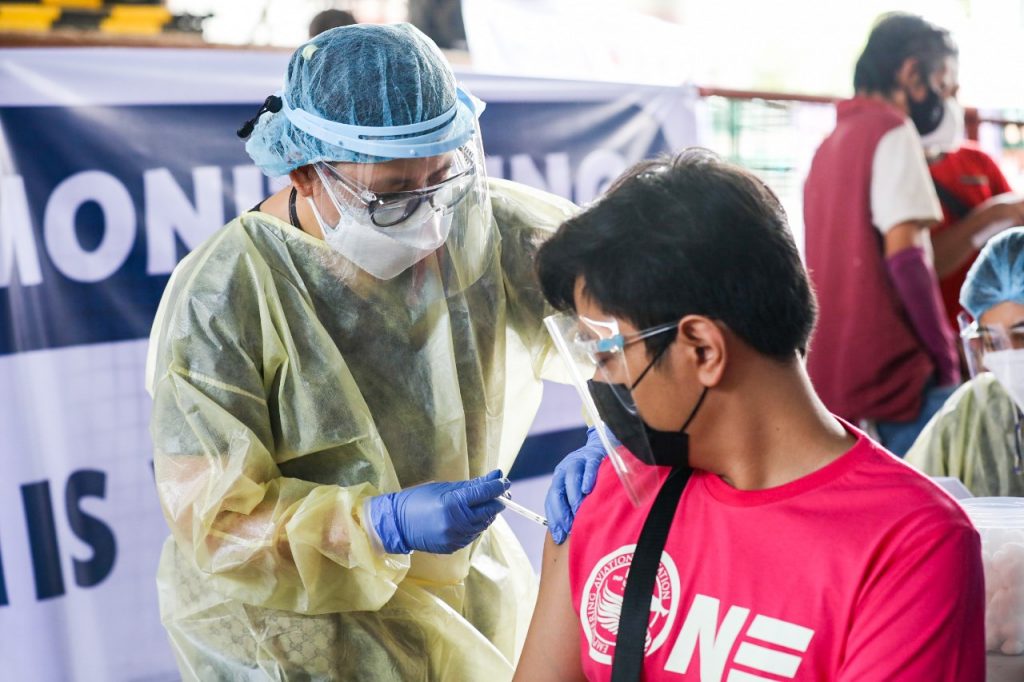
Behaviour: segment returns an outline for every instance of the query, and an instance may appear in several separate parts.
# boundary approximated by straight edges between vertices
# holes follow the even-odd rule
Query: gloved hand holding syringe
[[[512,501],[510,492],[506,491],[505,493],[497,498],[497,501],[510,510],[526,518],[544,526],[549,525],[545,517],[530,510],[517,503]]]

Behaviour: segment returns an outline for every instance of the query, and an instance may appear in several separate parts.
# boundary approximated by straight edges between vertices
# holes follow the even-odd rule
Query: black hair
[[[859,91],[889,93],[896,87],[898,73],[906,59],[913,57],[919,61],[921,78],[928,78],[940,68],[945,58],[958,55],[958,50],[949,32],[916,15],[895,12],[882,15],[875,23],[862,53],[856,63],[854,74],[854,90]]]
[[[353,14],[347,10],[331,9],[327,9],[322,11],[315,15],[311,21],[309,28],[309,37],[312,38],[327,30],[334,28],[352,25],[358,23]]]
[[[707,149],[691,148],[674,155],[638,163],[619,177],[600,200],[569,220],[540,248],[537,266],[543,294],[559,310],[573,310],[576,279],[583,277],[587,295],[608,313],[643,329],[678,320],[691,313],[719,320],[759,353],[784,361],[805,350],[816,316],[816,303],[781,203],[771,190],[750,172],[724,161]],[[670,333],[646,339],[648,353],[655,356],[676,338]]]

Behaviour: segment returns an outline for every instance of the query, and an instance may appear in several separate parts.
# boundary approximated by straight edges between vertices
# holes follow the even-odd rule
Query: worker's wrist
[[[408,554],[412,551],[406,544],[397,524],[392,502],[392,497],[387,494],[366,498],[362,506],[362,524],[370,540],[371,545],[379,554]]]

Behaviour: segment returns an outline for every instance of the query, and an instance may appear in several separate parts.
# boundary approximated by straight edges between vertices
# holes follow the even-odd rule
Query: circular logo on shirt
[[[580,609],[582,628],[587,639],[590,658],[600,663],[611,664],[623,600],[624,589],[636,544],[621,547],[598,560],[584,585]],[[669,634],[677,613],[680,590],[678,571],[670,556],[663,552],[659,566],[650,606],[650,614],[645,642],[645,655],[651,655],[663,645]]]

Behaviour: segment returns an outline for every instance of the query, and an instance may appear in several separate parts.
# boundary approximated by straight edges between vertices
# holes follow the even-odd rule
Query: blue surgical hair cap
[[[283,91],[279,93],[293,109],[300,109],[333,122],[360,126],[387,127],[414,124],[433,119],[452,109],[456,102],[457,94],[454,74],[436,44],[410,24],[380,25],[359,24],[335,28],[318,35],[297,49],[290,58]],[[366,163],[382,162],[390,159],[355,152],[321,140],[295,127],[282,111],[262,113],[244,147],[258,167],[268,176],[275,177],[316,161]]]
[[[988,241],[968,272],[960,293],[960,304],[976,320],[986,311],[997,304],[1008,301],[1024,305],[1024,227],[1016,227],[1005,231]]]

